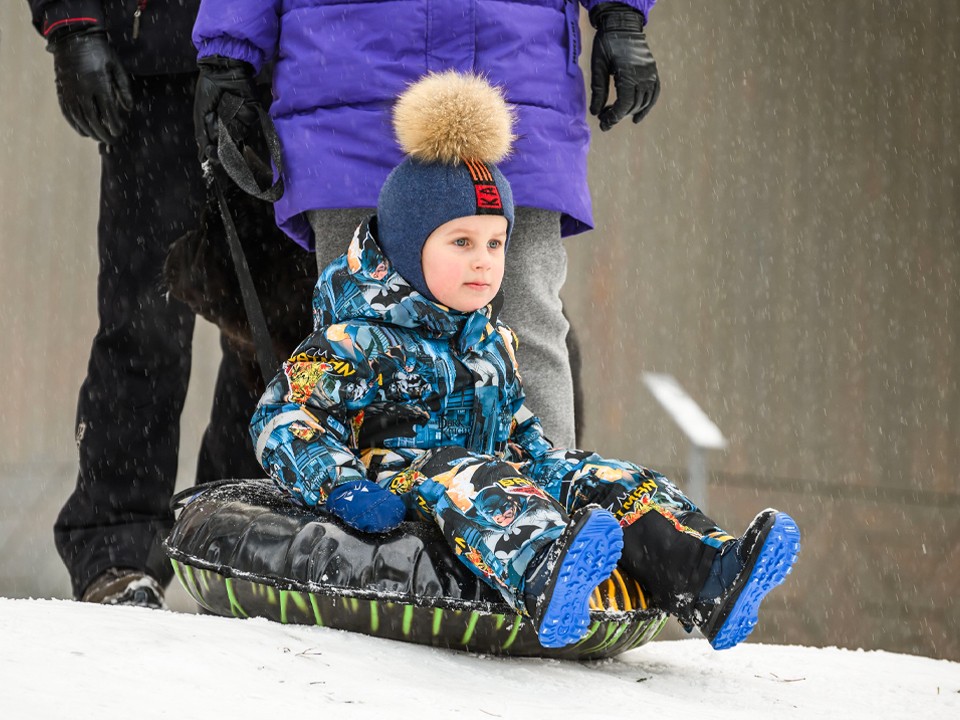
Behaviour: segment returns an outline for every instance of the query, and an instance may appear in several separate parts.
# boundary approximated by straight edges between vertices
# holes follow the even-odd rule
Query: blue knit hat
[[[394,112],[394,125],[402,148],[408,157],[390,173],[380,192],[377,209],[377,233],[379,245],[395,270],[418,292],[435,301],[427,286],[422,272],[421,253],[426,240],[436,228],[455,218],[476,215],[500,215],[508,220],[507,239],[508,243],[514,220],[514,204],[510,185],[495,164],[507,156],[512,142],[513,114],[499,90],[480,77],[451,71],[426,76],[402,93]]]

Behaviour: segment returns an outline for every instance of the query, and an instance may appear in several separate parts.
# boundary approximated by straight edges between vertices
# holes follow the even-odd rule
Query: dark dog
[[[250,196],[231,183],[223,190],[246,257],[272,340],[274,357],[286,359],[293,350],[312,330],[312,292],[317,276],[315,256],[299,247],[276,226],[271,203]],[[199,315],[219,327],[231,345],[242,358],[249,360],[252,387],[264,388],[257,370],[254,343],[218,204],[211,190],[203,209],[199,227],[177,239],[170,248],[163,271],[164,281],[171,294]]]

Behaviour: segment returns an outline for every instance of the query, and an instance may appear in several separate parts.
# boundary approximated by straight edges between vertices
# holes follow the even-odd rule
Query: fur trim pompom
[[[476,75],[448,71],[429,74],[409,87],[399,98],[394,110],[394,128],[403,151],[417,160],[456,165],[462,160],[475,160],[496,164],[506,157],[515,138],[512,129],[515,118],[512,108],[507,105],[502,90],[489,84],[486,79]]]

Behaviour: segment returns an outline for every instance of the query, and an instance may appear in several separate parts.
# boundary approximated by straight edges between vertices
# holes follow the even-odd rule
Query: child
[[[508,604],[531,619],[544,647],[559,647],[579,641],[589,625],[589,594],[618,565],[642,585],[655,606],[676,616],[689,629],[697,625],[717,650],[737,645],[753,629],[762,597],[787,577],[799,549],[799,531],[791,517],[771,509],[760,512],[739,539],[725,533],[662,475],[634,464],[602,458],[590,452],[550,447],[536,418],[525,408],[515,353],[517,338],[497,320],[505,256],[515,215],[510,185],[495,165],[509,152],[513,117],[500,93],[480,78],[449,72],[424,78],[401,95],[395,110],[395,128],[407,158],[389,175],[380,194],[376,215],[358,229],[345,256],[322,271],[314,296],[314,333],[300,345],[267,389],[250,425],[258,459],[274,480],[301,505],[324,510],[364,533],[395,529],[408,512],[435,520],[458,558],[501,593]]]

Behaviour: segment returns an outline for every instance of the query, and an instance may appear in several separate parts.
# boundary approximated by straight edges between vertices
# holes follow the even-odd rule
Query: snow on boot
[[[135,606],[153,609],[167,609],[164,598],[164,589],[153,577],[142,572],[126,569],[112,568],[95,578],[85,591],[81,599],[82,601],[102,604]]]
[[[785,580],[797,558],[800,546],[800,533],[796,522],[787,514],[771,509],[766,509],[757,515],[741,537],[724,545],[714,561],[709,575],[697,599],[695,613],[696,623],[715,650],[731,648],[743,641],[757,624],[760,603],[769,592]]]
[[[619,559],[623,546],[622,532],[618,522],[611,513],[594,504],[574,514],[564,533],[533,560],[525,573],[524,602],[543,647],[558,648],[573,644],[583,637],[589,625],[589,599],[595,588],[612,573]]]

